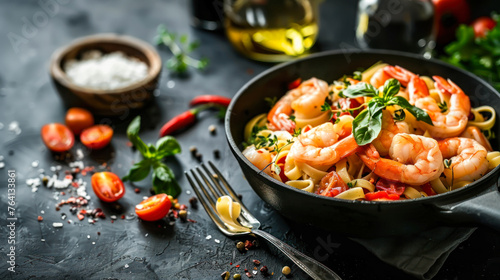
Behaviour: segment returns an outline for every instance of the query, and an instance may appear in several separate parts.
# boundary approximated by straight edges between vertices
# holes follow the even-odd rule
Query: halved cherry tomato
[[[43,126],[41,130],[41,136],[44,143],[49,149],[55,152],[64,152],[69,150],[73,147],[74,143],[74,136],[70,129],[64,125],[59,123],[51,123]]]
[[[399,200],[400,198],[400,196],[396,194],[389,194],[385,191],[379,191],[375,192],[370,192],[365,194],[365,199],[369,201],[378,200]]]
[[[290,180],[289,179],[284,173],[285,167],[284,169],[286,158],[286,156],[282,157],[275,163],[281,168],[279,175],[280,178],[283,183],[285,183]]]
[[[91,127],[94,123],[94,118],[92,114],[88,110],[81,108],[74,107],[69,109],[66,114],[65,121],[66,124],[74,134],[78,135],[85,129]]]
[[[429,196],[437,195],[436,194],[436,193],[433,189],[430,183],[425,183],[427,184],[422,185],[422,187],[421,187],[424,192]]]
[[[489,17],[484,16],[476,19],[471,25],[473,27],[475,35],[476,38],[480,38],[485,37],[487,32],[492,29],[496,26],[496,21]]]
[[[347,190],[348,188],[347,184],[343,181],[336,171],[331,171],[321,179],[319,187],[316,191],[316,194],[318,194],[322,196],[333,197],[334,197],[343,192]]]
[[[158,194],[150,197],[136,205],[135,211],[139,218],[146,221],[155,221],[160,219],[164,217],[168,214],[169,210],[171,207],[171,202],[167,195],[168,194]]]
[[[91,178],[91,184],[94,192],[98,198],[105,202],[112,202],[116,201],[121,198],[125,194],[125,190],[124,185],[121,179],[115,174],[111,172],[99,172],[94,174]]]
[[[95,125],[86,129],[81,133],[80,138],[81,142],[87,147],[91,149],[99,149],[103,148],[109,144],[113,135],[113,130],[110,126],[106,125]]]

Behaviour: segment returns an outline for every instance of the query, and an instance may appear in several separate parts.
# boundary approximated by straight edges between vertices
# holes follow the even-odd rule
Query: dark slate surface
[[[0,279],[217,279],[224,270],[242,274],[244,267],[253,270],[252,259],[258,259],[276,275],[264,278],[259,272],[254,279],[282,279],[280,271],[285,264],[292,267],[293,279],[307,279],[306,275],[276,250],[261,242],[260,247],[245,254],[238,253],[234,245],[239,239],[229,239],[219,232],[202,209],[190,211],[190,217],[198,223],[177,223],[171,226],[164,222],[150,223],[142,222],[133,215],[133,206],[150,193],[147,181],[133,186],[127,183],[127,193],[120,201],[121,211],[99,201],[88,186],[91,208],[102,207],[108,218],[91,225],[85,220],[81,222],[64,205],[60,211],[55,211],[54,191],[43,187],[34,193],[25,183],[26,179],[37,176],[40,167],[48,171],[51,166],[61,164],[65,170],[66,164],[55,161],[39,139],[39,129],[44,123],[64,121],[65,109],[49,80],[48,65],[50,56],[55,49],[78,37],[97,33],[108,32],[131,35],[151,42],[157,25],[162,23],[178,33],[186,33],[202,42],[202,47],[193,56],[207,56],[211,61],[209,69],[202,73],[192,71],[187,79],[173,76],[164,71],[155,104],[139,112],[145,121],[141,135],[147,141],[155,141],[159,125],[186,109],[190,99],[197,94],[218,94],[231,97],[248,80],[271,65],[249,61],[235,53],[222,34],[200,31],[190,27],[186,0],[150,1],[104,1],[48,0],[49,5],[41,5],[36,1],[0,1],[0,146],[6,167],[0,170],[0,216],[2,221],[0,244]],[[185,193],[191,190],[182,172],[198,164],[187,150],[194,144],[202,152],[204,160],[213,160],[237,191],[243,195],[243,201],[262,223],[265,230],[323,262],[345,279],[405,279],[409,276],[380,261],[358,244],[343,236],[302,227],[282,218],[259,199],[245,181],[226,144],[222,125],[212,113],[205,113],[194,127],[176,136],[185,152],[168,161],[184,190],[179,202],[186,203],[192,195]],[[480,228],[451,254],[436,279],[497,279],[500,275],[500,234]],[[321,33],[316,50],[327,50],[354,44],[353,35],[356,1],[337,1],[324,2],[321,11]],[[86,153],[85,162],[94,166],[105,162],[121,177],[139,155],[128,147],[124,129],[134,113],[113,119],[99,119],[100,122],[111,122],[116,134],[110,147],[99,153]],[[7,272],[8,249],[7,206],[7,170],[15,170],[17,176],[16,199],[16,273]],[[13,121],[18,122],[22,131],[18,136],[7,129]],[[217,126],[217,135],[209,135],[207,128],[211,123]],[[53,229],[52,222],[64,222],[64,228]],[[221,159],[214,159],[213,149],[221,150]],[[27,21],[38,24],[36,29],[25,27]],[[169,58],[167,50],[159,49],[163,58]],[[118,215],[119,219],[112,223],[109,215]],[[32,161],[39,161],[39,167],[32,167]],[[36,220],[39,215],[44,217],[43,223]],[[142,190],[138,195],[134,191],[135,186]],[[68,216],[66,220],[61,219],[62,212]],[[75,222],[68,225],[68,218]]]

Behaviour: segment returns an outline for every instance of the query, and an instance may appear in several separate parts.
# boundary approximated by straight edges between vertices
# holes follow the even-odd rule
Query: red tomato
[[[164,217],[168,214],[169,210],[171,207],[171,202],[167,195],[168,194],[158,194],[148,198],[140,203],[135,207],[135,211],[139,218],[146,221],[155,221],[160,219]]]
[[[389,194],[385,191],[378,191],[376,192],[370,192],[365,194],[365,199],[369,201],[373,201],[374,200],[378,201],[389,200],[398,200],[400,199],[399,195],[395,194]]]
[[[376,189],[380,191],[385,191],[389,194],[397,194],[398,196],[402,195],[405,190],[406,186],[404,183],[389,180],[382,178],[380,178],[378,182],[376,184]]]
[[[487,32],[492,29],[496,26],[496,21],[489,17],[479,17],[471,24],[474,30],[475,36],[476,38],[480,38],[485,37]]]
[[[422,187],[421,187],[424,192],[429,196],[437,195],[436,194],[436,193],[433,189],[430,183],[425,183],[427,184],[422,185]]]
[[[74,136],[70,129],[64,125],[59,123],[50,123],[52,124],[47,124],[42,127],[41,132],[41,136],[44,143],[49,149],[55,152],[64,152],[69,150],[73,147],[74,143]]]
[[[302,81],[302,79],[301,78],[297,78],[297,79],[288,84],[288,89],[291,90],[299,87]]]
[[[99,172],[94,174],[91,178],[91,184],[94,192],[98,198],[105,202],[112,202],[116,201],[121,198],[125,194],[125,190],[124,185],[121,179],[115,174],[111,172]]]
[[[95,125],[86,129],[81,133],[80,138],[81,142],[87,147],[91,149],[99,149],[103,148],[109,144],[113,135],[113,130],[110,126],[106,125]]]
[[[320,195],[330,197],[334,197],[343,192],[347,190],[348,188],[347,184],[343,181],[337,173],[336,171],[331,171],[321,179],[319,187],[316,193]]]
[[[94,119],[92,114],[88,110],[80,108],[75,107],[69,109],[66,114],[65,121],[66,125],[72,130],[74,134],[78,135],[85,129],[91,127],[94,123]]]
[[[454,39],[455,35],[455,31],[459,24],[465,24],[469,22],[470,16],[470,11],[469,6],[466,0],[433,0],[434,5],[435,9],[435,16],[437,23],[438,30],[437,37],[437,42],[440,44],[445,44]]]

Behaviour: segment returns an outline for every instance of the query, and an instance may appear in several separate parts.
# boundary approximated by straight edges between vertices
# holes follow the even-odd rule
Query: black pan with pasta
[[[290,83],[299,78],[306,80],[314,77],[329,82],[337,80],[345,75],[370,66],[382,61],[391,65],[398,65],[424,76],[438,75],[453,81],[469,96],[472,108],[487,104],[500,113],[500,95],[486,82],[467,72],[437,60],[424,58],[420,56],[389,51],[333,51],[312,55],[305,58],[273,67],[251,80],[237,93],[229,107],[225,122],[226,134],[230,147],[248,181],[256,193],[284,216],[297,222],[353,236],[385,236],[412,233],[440,225],[484,225],[500,230],[500,194],[497,186],[500,168],[495,168],[479,179],[461,188],[448,192],[422,198],[393,201],[371,201],[347,200],[310,193],[285,184],[262,171],[254,165],[242,154],[245,126],[255,116],[270,111],[265,99],[276,97],[278,100],[285,94]],[[498,139],[491,139],[491,144],[496,151],[500,147]],[[497,123],[491,130],[500,136]]]

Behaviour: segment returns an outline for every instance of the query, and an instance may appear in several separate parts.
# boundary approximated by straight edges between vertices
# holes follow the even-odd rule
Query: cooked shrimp
[[[275,130],[285,130],[293,134],[295,127],[295,123],[290,118],[292,111],[298,118],[311,118],[322,114],[321,107],[323,105],[328,94],[328,84],[324,81],[314,78],[308,79],[310,80],[305,81],[298,87],[290,91],[275,104],[268,114],[268,120]]]
[[[374,73],[370,79],[369,83],[374,86],[374,87],[379,88],[384,85],[384,84],[388,79],[393,78],[384,70],[389,66],[384,66],[386,67],[381,68]]]
[[[347,128],[327,122],[312,129],[298,136],[292,145],[288,157],[295,160],[296,162],[305,163],[317,168],[324,170],[337,162],[341,159],[350,155],[358,148],[358,146],[352,134],[342,139],[341,140],[341,135],[345,135],[344,130]]]
[[[475,126],[468,126],[464,131],[459,137],[474,139],[488,151],[493,151],[493,150],[489,141],[479,128]]]
[[[272,154],[267,150],[263,148],[259,149],[255,149],[257,148],[253,145],[251,145],[244,149],[242,153],[249,161],[259,169],[264,171],[266,174],[270,175],[272,174],[270,164],[272,162],[273,158]]]
[[[358,154],[367,167],[373,171],[377,175],[383,178],[404,183],[411,185],[421,185],[439,177],[443,170],[443,159],[436,140],[422,136],[403,133],[394,136],[389,153],[390,159],[382,158],[373,145],[365,146]]]
[[[371,142],[375,147],[381,156],[385,156],[388,155],[391,144],[393,139],[396,134],[401,133],[409,133],[409,127],[407,123],[403,121],[399,122],[395,122],[392,116],[390,111],[386,110],[383,110],[382,114],[382,126],[381,131],[379,135],[376,139]]]
[[[444,169],[443,173],[444,173],[448,182],[473,181],[478,179],[487,173],[488,169],[487,150],[476,141],[472,139],[455,137],[442,140],[439,141],[439,148],[442,154],[443,158],[451,160],[449,168]]]
[[[441,77],[437,76],[433,76],[436,88],[450,101],[447,104],[447,110],[443,113],[436,100],[429,96],[418,98],[414,98],[416,107],[420,108],[427,112],[433,122],[433,126],[423,122],[418,122],[422,129],[428,131],[433,138],[446,138],[458,136],[464,131],[467,125],[469,112],[470,112],[470,101],[468,96],[455,84],[449,80],[447,81]],[[410,92],[410,96],[415,93]]]
[[[400,82],[402,86],[407,87],[412,77],[417,76],[417,75],[399,66],[391,66],[389,65],[384,68],[385,73],[390,77],[395,79],[399,81]]]

